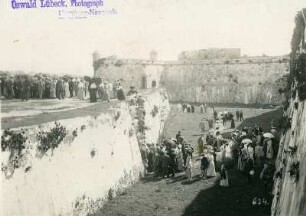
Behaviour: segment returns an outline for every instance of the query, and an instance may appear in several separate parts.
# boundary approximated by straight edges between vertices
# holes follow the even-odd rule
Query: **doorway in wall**
[[[151,85],[153,89],[154,88],[156,87],[156,82],[157,81],[153,80]]]
[[[141,85],[142,89],[147,89],[147,77],[145,76],[142,77]]]

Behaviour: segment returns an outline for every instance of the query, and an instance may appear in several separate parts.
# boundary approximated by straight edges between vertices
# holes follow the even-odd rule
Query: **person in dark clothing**
[[[12,79],[8,79],[5,83],[5,84],[7,91],[7,99],[13,99],[14,94],[13,83]]]
[[[209,163],[208,159],[205,154],[204,154],[202,158],[201,159],[201,167],[202,175],[203,179],[207,179],[207,171]]]
[[[215,109],[213,113],[214,117],[214,120],[216,120],[218,115],[217,111]]]
[[[244,119],[242,110],[240,110],[240,121],[244,121]]]
[[[187,112],[190,113],[191,111],[191,106],[189,104],[187,107]]]
[[[32,84],[30,88],[30,95],[31,93],[30,97],[33,98],[38,98],[38,83],[36,79],[33,83],[32,81]]]
[[[134,95],[132,94],[137,94],[137,91],[136,91],[134,86],[131,86],[129,92],[128,90],[127,96]]]
[[[240,118],[240,111],[238,109],[236,112],[236,119],[239,120]]]
[[[246,160],[245,165],[244,173],[247,178],[247,180],[250,184],[251,183],[252,177],[252,173],[254,170],[254,161],[248,156]]]
[[[235,128],[235,122],[233,118],[232,117],[231,124],[231,128]]]
[[[117,92],[117,96],[118,100],[125,100],[125,96],[123,90],[123,89],[120,83],[118,85]]]
[[[181,131],[178,131],[177,135],[176,133],[176,140],[178,140],[181,135]]]
[[[89,86],[90,98],[90,102],[92,103],[97,102],[97,96],[96,98],[97,92],[97,86],[93,81]]]
[[[73,96],[73,90],[74,84],[72,80],[70,79],[68,85],[69,83],[69,85],[70,98],[74,97]]]
[[[50,96],[50,92],[51,84],[49,80],[45,81],[45,86],[43,96],[45,98],[49,98]]]
[[[163,179],[166,175],[168,179],[169,178],[171,171],[172,173],[171,166],[171,159],[169,155],[165,153],[163,153],[162,158],[162,177]],[[174,170],[172,174],[173,174],[174,177]]]
[[[65,91],[64,87],[63,82],[60,78],[56,84],[56,95],[59,100],[64,99]]]
[[[28,78],[26,77],[22,84],[22,101],[26,100],[27,102],[28,100],[30,95],[31,85],[31,84]]]
[[[195,109],[193,105],[191,105],[191,112],[194,113]]]

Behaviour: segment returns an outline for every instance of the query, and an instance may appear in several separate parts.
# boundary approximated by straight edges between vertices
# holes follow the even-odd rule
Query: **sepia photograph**
[[[0,0],[0,65],[1,143],[0,216],[306,216],[306,0],[301,0]]]

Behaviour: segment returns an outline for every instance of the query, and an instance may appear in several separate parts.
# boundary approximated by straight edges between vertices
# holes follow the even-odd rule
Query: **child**
[[[207,170],[209,163],[209,162],[206,156],[205,151],[203,155],[202,153],[201,164],[202,175],[203,179],[207,179]]]
[[[225,168],[224,164],[222,164],[221,169],[221,173],[220,186],[228,187],[229,186],[228,181],[228,174],[226,169]]]

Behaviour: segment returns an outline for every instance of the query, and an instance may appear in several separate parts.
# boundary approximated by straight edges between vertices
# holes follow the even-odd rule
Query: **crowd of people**
[[[7,100],[16,99],[20,99],[23,101],[27,101],[30,99],[54,99],[56,98],[60,100],[67,98],[76,98],[83,100],[90,98],[90,102],[97,102],[97,99],[110,102],[110,99],[115,98],[121,100],[125,100],[125,95],[119,79],[113,82],[109,82],[101,78],[91,78],[86,76],[82,78],[80,77],[73,77],[65,75],[61,77],[57,76],[53,76],[46,74],[35,74],[37,75],[19,74],[12,75],[6,74],[1,74],[0,81],[1,88],[0,96]],[[130,92],[135,91],[132,86]]]
[[[186,176],[191,182],[195,176],[194,156],[201,161],[200,169],[201,171],[200,175],[204,180],[216,176],[219,171],[220,179],[220,186],[228,187],[230,184],[230,179],[228,173],[228,169],[236,169],[244,176],[246,184],[251,184],[261,180],[264,186],[262,193],[262,198],[254,198],[257,204],[267,204],[271,199],[271,193],[273,184],[274,166],[274,161],[277,155],[279,138],[280,136],[274,119],[270,124],[270,130],[264,132],[260,126],[244,127],[240,130],[234,129],[223,137],[222,132],[223,116],[226,115],[234,122],[234,115],[225,111],[216,114],[214,111],[212,117],[208,119],[209,129],[205,130],[204,117],[199,126],[202,134],[199,136],[196,151],[185,139],[179,131],[175,139],[169,139],[165,140],[160,144],[153,144],[142,150],[143,159],[146,161],[147,172],[154,172],[156,177],[175,177],[176,173],[185,171]],[[242,110],[238,110],[239,118],[237,116],[237,121],[243,121],[243,114]]]

